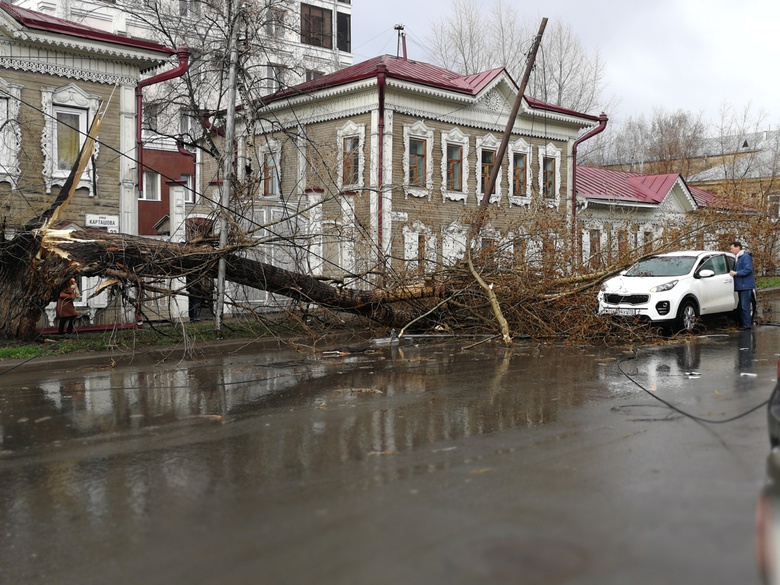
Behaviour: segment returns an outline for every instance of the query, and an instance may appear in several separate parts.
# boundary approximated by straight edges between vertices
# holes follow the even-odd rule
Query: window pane
[[[80,144],[80,117],[78,113],[62,112],[57,112],[57,168],[60,170],[70,170],[76,162],[78,156]]]
[[[426,140],[411,138],[409,145],[409,157],[410,161],[409,176],[409,183],[413,186],[426,186]]]
[[[481,156],[481,166],[482,170],[481,177],[481,192],[485,193],[495,159],[495,151],[489,150],[483,150]],[[493,190],[491,194],[495,193],[495,184]]]
[[[185,191],[185,203],[195,203],[195,194],[193,186],[193,177],[188,174],[182,174],[181,177],[184,183]]]
[[[266,67],[267,84],[267,89],[269,93],[275,93],[281,89],[283,81],[283,72],[281,66],[269,63]]]
[[[426,240],[426,234],[418,234],[417,251],[418,273],[422,275],[425,270],[426,248],[427,245]]]
[[[554,198],[555,194],[554,192],[555,182],[555,159],[551,158],[544,158],[543,167],[543,193],[546,198]]]
[[[301,4],[301,43],[332,49],[332,11],[317,7],[305,4]]]
[[[526,192],[526,154],[514,154],[513,167],[513,196],[525,196]]]
[[[780,195],[776,194],[768,194],[767,197],[768,206],[767,211],[769,218],[775,218],[780,217]]]
[[[337,46],[338,50],[346,52],[351,52],[351,19],[350,15],[339,12],[337,14]]]
[[[617,235],[618,237],[618,259],[622,261],[628,261],[629,245],[628,233],[624,230],[620,230]]]
[[[266,35],[273,37],[277,37],[281,36],[283,30],[284,12],[280,10],[273,9],[269,9],[266,15]]]
[[[279,196],[279,186],[277,164],[276,157],[270,153],[264,153],[264,163],[263,167],[264,171],[263,191],[265,196]]]
[[[141,199],[153,201],[160,201],[159,184],[159,173],[144,171],[143,190]]]
[[[346,137],[343,142],[343,184],[348,185],[354,185],[359,183],[359,137]]]
[[[454,191],[462,191],[462,146],[447,144],[447,189]]]
[[[652,232],[643,232],[643,254],[649,254],[652,252],[653,244],[654,237]]]

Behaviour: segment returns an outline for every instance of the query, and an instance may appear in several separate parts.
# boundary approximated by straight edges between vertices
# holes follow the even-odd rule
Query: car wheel
[[[690,299],[686,299],[682,301],[677,314],[676,325],[677,331],[684,331],[689,332],[693,330],[697,322],[697,312],[695,303]]]

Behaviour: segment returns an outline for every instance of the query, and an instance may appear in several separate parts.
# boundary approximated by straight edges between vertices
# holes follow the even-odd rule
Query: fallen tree
[[[403,327],[420,316],[394,308],[394,303],[438,295],[436,287],[401,288],[390,292],[378,290],[357,290],[333,285],[307,275],[288,271],[269,264],[242,257],[240,247],[226,247],[215,250],[212,246],[175,243],[124,234],[112,234],[99,230],[62,230],[54,228],[73,197],[77,177],[81,175],[93,151],[95,139],[105,111],[96,116],[68,179],[49,208],[31,220],[11,240],[0,234],[0,339],[31,339],[37,336],[37,325],[45,307],[57,297],[65,282],[74,276],[96,276],[108,279],[120,286],[127,284],[138,285],[144,278],[161,277],[172,279],[194,274],[209,277],[217,276],[219,261],[225,260],[226,279],[237,284],[263,290],[322,307],[356,314],[390,327]]]
[[[423,298],[435,298],[444,293],[443,287],[398,288],[391,291],[377,290],[358,290],[332,285],[310,276],[285,270],[266,263],[242,257],[233,250],[216,250],[208,245],[179,244],[124,234],[112,234],[97,230],[70,231],[46,229],[19,233],[13,240],[0,242],[0,306],[3,310],[0,337],[28,339],[37,335],[36,326],[44,307],[55,298],[64,283],[72,276],[97,276],[123,283],[139,283],[142,279],[152,277],[176,278],[195,273],[215,277],[219,258],[226,260],[226,277],[230,282],[263,290],[322,307],[359,315],[388,327],[402,328],[419,315],[396,308],[395,304]]]

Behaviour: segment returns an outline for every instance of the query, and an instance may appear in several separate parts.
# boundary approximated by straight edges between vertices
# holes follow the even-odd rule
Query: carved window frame
[[[357,124],[351,121],[337,131],[338,151],[338,188],[341,190],[361,190],[364,186],[365,164],[365,124]],[[358,183],[344,183],[344,139],[357,136],[358,140]]]
[[[433,187],[433,159],[434,139],[435,133],[433,129],[428,127],[424,122],[420,121],[411,124],[404,125],[403,133],[404,147],[403,161],[404,175],[404,190],[407,195],[421,198],[430,197]],[[426,159],[425,178],[425,182],[424,186],[416,185],[412,185],[410,179],[410,143],[411,139],[425,140],[425,155]]]
[[[532,146],[523,139],[519,138],[513,142],[509,143],[507,149],[507,174],[509,189],[509,204],[519,206],[530,206],[532,199],[532,174],[533,150]],[[526,190],[525,195],[517,195],[514,191],[514,158],[516,154],[524,154],[526,158],[525,180]]]
[[[281,157],[281,146],[278,140],[274,139],[268,139],[266,143],[260,148],[259,156],[261,171],[261,191],[263,195],[263,199],[277,199],[281,197],[282,180],[281,171],[282,160]],[[269,157],[273,163],[272,169],[267,168],[267,164]],[[273,174],[269,186],[269,172]]]
[[[420,276],[430,274],[436,270],[437,266],[437,242],[436,235],[431,228],[417,219],[412,225],[405,225],[403,228],[404,246],[404,259],[411,271]],[[420,246],[421,240],[424,245],[424,249],[420,251]]]
[[[442,153],[441,166],[442,194],[444,200],[461,201],[466,204],[468,196],[469,162],[469,136],[465,134],[457,128],[441,133],[441,143]],[[455,144],[462,147],[462,164],[461,191],[455,191],[447,189],[447,179],[448,175],[447,170],[447,148],[449,144]]]
[[[43,158],[43,176],[47,194],[50,193],[54,185],[63,185],[71,171],[58,169],[56,157],[57,128],[56,109],[60,107],[65,109],[82,110],[86,114],[85,126],[87,130],[98,111],[101,101],[100,96],[87,93],[75,84],[71,83],[65,86],[57,87],[41,87],[42,109],[45,116],[45,120],[42,132],[41,143]],[[97,160],[99,152],[99,140],[97,136],[95,140],[94,152],[77,182],[76,189],[86,188],[90,196],[94,196],[94,186],[97,182],[97,176],[93,177],[93,161]],[[86,135],[82,135],[79,144],[83,145]]]
[[[21,150],[22,137],[19,119],[22,85],[9,83],[0,77],[0,90],[2,94],[2,99],[5,103],[5,117],[0,119],[0,182],[6,182],[16,189],[21,172],[19,161],[19,154]]]
[[[441,246],[442,250],[442,264],[445,266],[453,266],[464,257],[468,230],[456,220],[441,228],[442,240]]]
[[[545,147],[538,148],[538,190],[540,197],[543,202],[547,203],[548,207],[558,207],[560,203],[561,175],[561,149],[557,147],[552,143],[548,143]],[[554,158],[555,164],[554,192],[552,197],[548,197],[544,192],[544,158]]]
[[[476,194],[477,204],[480,204],[484,195],[482,189],[482,154],[484,150],[494,151],[494,165],[503,163],[498,160],[498,152],[501,141],[492,134],[488,134],[484,136],[476,139],[476,157],[477,161],[476,165],[479,170],[477,174],[476,187]],[[502,170],[500,167],[494,190],[489,199],[489,203],[497,203],[501,201],[502,194],[501,183]]]

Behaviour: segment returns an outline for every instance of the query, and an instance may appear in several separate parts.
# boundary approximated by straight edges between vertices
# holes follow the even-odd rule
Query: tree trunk
[[[96,230],[68,231],[52,229],[72,198],[76,185],[75,177],[80,176],[93,151],[93,142],[106,109],[93,120],[89,134],[67,180],[49,209],[28,223],[10,242],[0,233],[0,339],[32,339],[37,335],[36,326],[46,305],[55,299],[72,276],[109,276],[120,280],[133,282],[145,277],[185,277],[194,273],[216,276],[219,262],[224,259],[225,278],[235,283],[282,295],[301,301],[366,317],[388,326],[402,327],[417,316],[394,309],[391,302],[427,297],[432,291],[424,288],[417,291],[403,290],[389,296],[381,291],[363,291],[333,286],[308,276],[288,271],[260,262],[244,258],[221,247],[218,251],[209,246],[199,246],[166,242],[122,234],[110,234]]]
[[[226,263],[226,277],[229,281],[321,306],[362,316],[390,327],[402,327],[417,316],[413,313],[397,309],[392,303],[432,297],[443,292],[434,286],[388,292],[356,290],[334,286],[308,276],[242,257],[235,253],[222,253],[211,247],[173,243],[122,234],[110,234],[96,230],[75,231],[46,230],[24,232],[12,240],[0,243],[0,310],[3,316],[0,339],[31,339],[37,334],[36,326],[44,307],[55,298],[63,284],[73,275],[115,277],[133,282],[145,277],[183,277],[194,272],[216,276],[219,257],[224,256]]]
[[[36,326],[44,308],[59,292],[58,284],[65,279],[54,274],[48,275],[39,269],[39,238],[31,232],[25,232],[12,240],[0,242],[0,337],[8,339],[29,339],[36,336]]]

